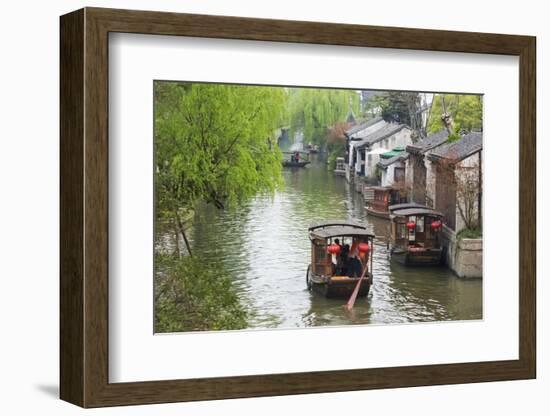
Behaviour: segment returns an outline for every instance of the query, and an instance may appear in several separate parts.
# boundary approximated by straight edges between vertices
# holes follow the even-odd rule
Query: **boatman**
[[[348,272],[351,277],[360,277],[362,273],[362,264],[360,258],[359,245],[359,241],[355,240],[352,244],[351,248],[349,252],[349,257],[348,264],[349,262]]]

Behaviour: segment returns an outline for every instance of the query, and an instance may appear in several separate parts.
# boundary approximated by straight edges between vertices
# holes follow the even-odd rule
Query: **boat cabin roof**
[[[352,237],[359,237],[374,238],[375,236],[366,230],[359,229],[354,227],[344,226],[333,226],[315,230],[310,232],[310,238],[317,238],[324,239],[336,237],[343,237],[347,236]]]
[[[367,231],[366,227],[356,222],[352,221],[332,220],[312,223],[309,228],[310,236],[311,239],[317,238],[324,239],[336,237],[343,237],[345,236],[374,238],[375,236]]]
[[[376,191],[390,191],[394,190],[394,188],[390,186],[370,186],[369,188]]]
[[[408,202],[410,203],[403,203],[391,205],[387,209],[391,212],[398,210],[414,208],[423,208],[430,209],[424,205],[419,204],[412,202]]]
[[[321,228],[335,226],[348,226],[360,229],[366,229],[366,227],[358,222],[354,221],[347,221],[335,219],[328,219],[330,220],[318,221],[313,222],[308,226],[308,231],[312,231],[316,229]]]
[[[415,208],[410,208],[400,209],[392,211],[393,216],[408,216],[425,215],[432,216],[441,217],[444,215],[443,214],[437,211],[428,208],[422,207],[419,207]]]

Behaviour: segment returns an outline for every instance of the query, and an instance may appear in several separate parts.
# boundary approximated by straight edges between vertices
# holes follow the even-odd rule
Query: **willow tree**
[[[331,89],[300,88],[289,90],[289,107],[288,111],[290,120],[291,130],[293,132],[300,130],[303,132],[305,140],[322,146],[326,145],[329,129],[336,124],[345,121],[350,109],[357,114],[359,111],[359,96],[355,90]]]
[[[172,222],[184,239],[190,252],[182,223],[182,214],[193,210],[199,202],[203,201],[222,208],[252,196],[259,192],[272,192],[281,185],[281,154],[276,145],[274,134],[281,121],[285,100],[285,90],[281,88],[194,83],[155,82],[155,148],[157,221],[165,219]]]

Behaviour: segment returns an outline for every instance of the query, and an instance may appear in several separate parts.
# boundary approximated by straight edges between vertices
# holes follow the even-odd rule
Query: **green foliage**
[[[448,114],[452,116],[454,124],[454,130],[458,135],[462,130],[469,131],[482,128],[483,101],[481,96],[477,95],[449,94],[435,94],[428,124],[428,133],[432,134],[446,127],[441,118],[444,112],[443,101],[444,96],[445,106]]]
[[[456,131],[454,132],[448,136],[447,141],[449,143],[455,142],[460,140],[461,136],[459,135],[461,134]]]
[[[345,144],[337,143],[339,144],[330,144],[329,147],[329,153],[327,162],[328,164],[328,169],[329,171],[333,171],[336,167],[336,161],[337,157],[342,157],[344,156],[346,147]]]
[[[230,330],[246,328],[249,312],[241,302],[233,285],[232,279],[225,273],[221,265],[213,264],[211,259],[200,259],[196,257],[182,257],[156,254],[155,259],[156,270],[155,301],[155,332],[178,332],[200,330]]]
[[[248,312],[240,302],[231,280],[219,265],[212,264],[212,260],[188,256],[180,257],[179,236],[184,239],[189,255],[192,251],[185,232],[184,216],[193,212],[199,202],[211,203],[220,208],[233,205],[260,192],[272,192],[282,185],[281,166],[282,157],[277,145],[275,134],[283,119],[286,96],[285,90],[281,88],[194,83],[154,82],[155,124],[155,186],[157,229],[172,227],[176,243],[173,255],[163,254],[162,243],[158,242],[155,258],[156,273],[155,328],[159,332],[199,330],[237,329],[246,327]]]
[[[383,107],[386,105],[387,99],[386,95],[381,92],[377,92],[369,97],[362,105],[363,114],[362,114],[364,118],[368,120],[381,115]]]
[[[292,135],[299,130],[303,131],[305,141],[314,143],[322,146],[326,145],[328,128],[339,122],[344,122],[351,107],[355,114],[358,114],[359,108],[359,96],[355,90],[320,89],[309,88],[289,89],[288,110],[288,118],[291,128]]]
[[[463,229],[457,233],[457,238],[458,240],[465,239],[477,239],[482,237],[482,230],[478,228],[473,229],[465,228]]]
[[[419,125],[416,114],[418,111],[420,104],[420,97],[418,93],[410,92],[404,92],[390,91],[383,94],[378,97],[378,102],[381,108],[381,116],[387,121],[393,121],[403,123],[413,127],[413,125]]]
[[[155,150],[157,210],[160,216],[180,210],[192,209],[200,200],[212,203],[221,208],[252,196],[259,192],[272,192],[282,184],[281,173],[281,155],[274,135],[282,120],[286,94],[283,88],[192,83],[155,82]]]

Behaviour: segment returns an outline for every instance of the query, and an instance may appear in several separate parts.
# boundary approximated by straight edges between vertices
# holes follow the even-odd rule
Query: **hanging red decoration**
[[[370,251],[370,247],[368,243],[360,243],[358,247],[359,252],[362,253],[368,253]]]
[[[340,254],[341,250],[341,246],[337,244],[330,244],[327,248],[327,252],[330,254]]]
[[[414,230],[416,226],[416,223],[412,221],[409,221],[406,225],[406,227],[410,230]]]
[[[431,226],[432,230],[436,230],[442,227],[442,225],[441,221],[437,220],[431,223]]]

